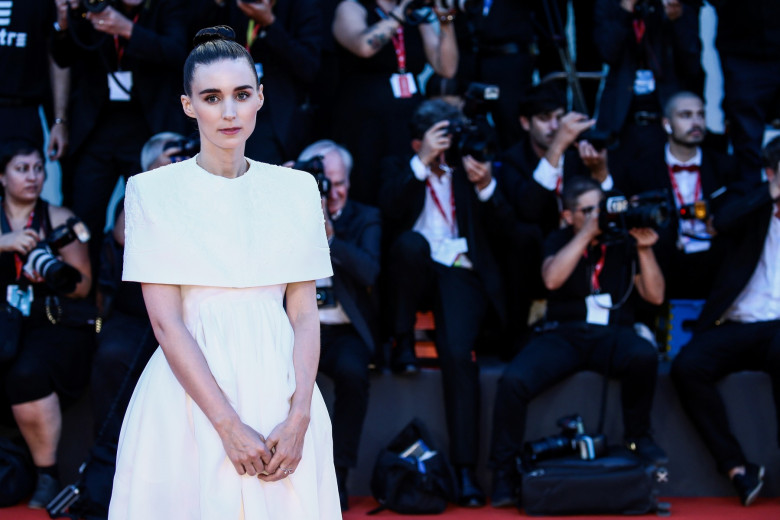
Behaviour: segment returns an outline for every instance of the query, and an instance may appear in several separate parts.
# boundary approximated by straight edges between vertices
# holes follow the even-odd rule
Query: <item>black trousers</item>
[[[685,409],[716,461],[719,471],[726,473],[733,468],[745,464],[746,459],[730,428],[725,406],[716,384],[728,374],[745,370],[760,370],[768,373],[771,378],[777,417],[780,425],[780,320],[753,323],[727,322],[720,326],[695,334],[690,342],[682,348],[672,364],[671,376]]]
[[[99,253],[103,239],[103,232],[106,225],[107,206],[120,175],[126,178],[141,171],[140,160],[141,149],[151,134],[143,115],[137,107],[112,102],[101,114],[95,127],[83,145],[64,164],[66,174],[63,180],[64,205],[72,210],[88,227],[92,236],[89,242],[89,250],[93,276],[93,280],[97,280]]]
[[[498,383],[494,408],[491,463],[495,468],[514,469],[514,459],[522,450],[528,404],[536,396],[555,384],[579,371],[592,370],[618,378],[621,383],[621,397],[625,438],[635,438],[648,434],[650,430],[650,414],[657,373],[657,354],[651,344],[637,335],[631,327],[590,325],[584,322],[564,323],[554,330],[536,335],[508,365]]]
[[[133,316],[114,310],[111,315],[105,322],[98,338],[98,347],[93,360],[91,380],[91,392],[94,420],[93,426],[95,437],[99,433],[110,413],[111,407],[118,395],[125,377],[131,377],[126,390],[116,403],[114,411],[106,428],[108,439],[118,439],[124,415],[134,387],[146,364],[158,345],[148,318]]]
[[[342,468],[356,467],[358,450],[364,421],[368,407],[370,350],[351,324],[344,325],[321,325],[321,353],[319,371],[333,379],[335,390],[335,401],[332,416],[334,453],[334,466]]]
[[[444,388],[445,406],[450,442],[451,459],[454,465],[474,465],[477,458],[480,392],[478,367],[472,355],[477,337],[488,310],[488,298],[481,281],[474,271],[442,265],[432,261],[429,244],[421,234],[408,230],[397,239],[390,252],[390,289],[395,309],[394,330],[396,337],[413,334],[416,312],[423,308],[432,308],[436,325],[436,336],[435,340]]]
[[[780,116],[771,112],[780,106],[780,83],[777,79],[780,75],[780,60],[770,61],[753,60],[735,56],[720,55],[724,78],[724,96],[723,107],[730,124],[731,139],[743,178],[758,183],[760,179],[762,165],[761,154],[764,132],[769,118]]]

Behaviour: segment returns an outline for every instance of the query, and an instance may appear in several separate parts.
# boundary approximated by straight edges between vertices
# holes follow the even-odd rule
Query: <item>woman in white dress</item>
[[[319,356],[319,325],[313,280],[332,275],[318,189],[310,174],[246,160],[243,147],[255,124],[255,116],[264,100],[250,55],[234,41],[232,28],[217,27],[200,31],[185,66],[183,108],[198,123],[202,150],[195,158],[134,176],[127,184],[124,280],[141,282],[147,308],[160,346],[144,370],[128,407],[120,437],[116,472],[109,514],[110,520],[341,519],[333,462],[330,420],[315,381]]]

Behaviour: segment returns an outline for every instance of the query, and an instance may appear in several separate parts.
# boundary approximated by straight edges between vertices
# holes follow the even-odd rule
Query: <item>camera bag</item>
[[[434,514],[443,512],[449,502],[456,500],[456,482],[453,469],[444,454],[435,450],[431,436],[421,420],[415,418],[379,452],[375,465],[370,484],[373,496],[381,505],[367,514],[374,514],[386,509],[405,514]],[[427,454],[423,456],[411,455],[402,457],[402,454],[415,444],[427,447]]]
[[[619,446],[612,446],[604,456],[591,460],[583,460],[576,456],[570,456],[540,461],[532,467],[518,468],[522,475],[521,494],[521,504],[528,515],[560,515],[643,514],[653,512],[663,514],[668,508],[657,500],[657,482],[664,479],[659,475],[659,470],[654,464],[648,464],[628,450]]]

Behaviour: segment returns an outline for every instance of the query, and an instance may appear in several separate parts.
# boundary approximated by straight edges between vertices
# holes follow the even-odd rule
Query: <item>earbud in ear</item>
[[[672,129],[670,125],[671,124],[666,123],[664,124],[664,128],[666,132],[666,133],[671,135],[672,133]]]

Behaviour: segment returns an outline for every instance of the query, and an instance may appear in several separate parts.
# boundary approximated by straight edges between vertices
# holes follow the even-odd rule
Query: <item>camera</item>
[[[561,430],[561,434],[549,436],[535,441],[529,441],[524,444],[522,458],[527,464],[542,460],[576,454],[581,460],[592,460],[606,454],[606,437],[602,434],[592,436],[585,434],[584,422],[581,416],[575,414],[560,418],[556,423]]]
[[[497,141],[495,131],[490,122],[490,111],[499,99],[500,91],[498,86],[479,83],[470,83],[464,95],[464,104],[463,113],[466,118],[465,120],[451,120],[448,129],[448,133],[451,137],[451,145],[447,153],[447,159],[450,164],[455,164],[463,157],[469,155],[479,162],[489,162],[495,158],[497,147]]]
[[[681,206],[679,210],[679,218],[683,220],[692,220],[707,221],[711,214],[708,202],[704,200],[697,200],[695,202]]]
[[[74,291],[77,285],[81,280],[81,272],[56,257],[60,249],[66,246],[75,240],[85,243],[90,239],[90,233],[85,224],[76,217],[72,217],[64,224],[54,229],[46,239],[40,241],[28,254],[23,268],[25,273],[32,275],[37,272],[53,290],[62,294],[67,294]]]
[[[200,150],[200,139],[199,134],[194,134],[192,136],[178,140],[169,141],[164,145],[163,150],[164,151],[172,149],[176,149],[180,150],[178,154],[170,157],[172,162],[180,162],[196,155]]]
[[[617,143],[617,133],[611,131],[599,130],[592,128],[582,133],[577,137],[577,141],[584,140],[588,141],[597,151],[613,148]]]
[[[479,15],[483,8],[483,4],[482,0],[413,0],[405,7],[404,16],[407,24],[412,25],[417,25],[425,23],[432,23],[435,19],[435,15],[433,8],[437,6],[441,9],[452,12],[459,11],[465,14],[474,16]]]
[[[324,170],[323,157],[322,155],[318,155],[302,161],[296,161],[291,168],[298,170],[305,171],[313,175],[317,183],[321,197],[327,197],[331,187],[330,180],[325,175]]]
[[[665,227],[668,223],[670,214],[668,196],[665,190],[643,192],[630,198],[617,194],[605,197],[600,203],[599,222],[599,228],[606,237],[624,237],[631,228],[648,228],[659,229]]]
[[[116,0],[81,0],[81,3],[86,10],[91,12],[98,13],[104,10],[110,5],[114,4]]]

